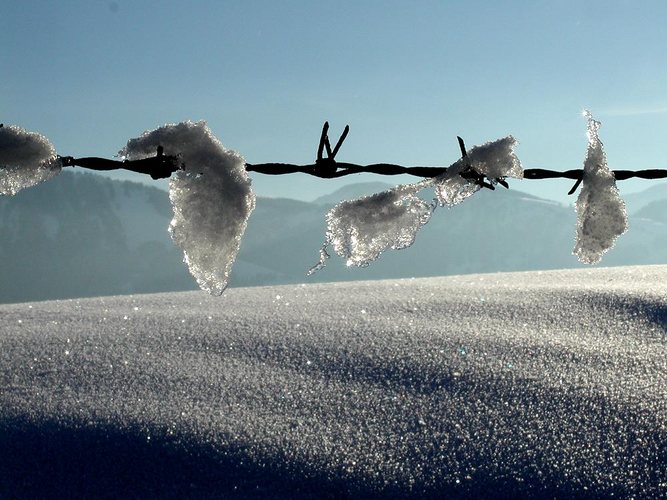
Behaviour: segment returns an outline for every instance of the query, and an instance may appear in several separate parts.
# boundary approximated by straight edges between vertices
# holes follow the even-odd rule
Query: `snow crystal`
[[[56,155],[54,147],[46,137],[40,134],[28,131],[16,126],[2,126],[0,130],[0,195],[14,195],[23,189],[34,186],[55,176],[61,171],[62,163]]]
[[[366,266],[387,249],[400,249],[408,247],[414,242],[417,231],[430,219],[434,206],[415,195],[431,182],[425,181],[420,183],[404,185],[376,194],[349,201],[343,201],[329,211],[326,217],[327,223],[327,244],[331,244],[335,252],[346,260],[348,266]],[[321,260],[312,270],[322,268],[327,252],[321,253]]]
[[[227,285],[231,268],[236,258],[248,219],[255,205],[255,196],[251,189],[251,182],[245,170],[245,159],[236,152],[226,149],[212,133],[204,121],[186,122],[175,125],[166,125],[130,141],[120,154],[131,160],[155,155],[158,146],[163,146],[165,155],[178,155],[185,168],[174,175],[170,182],[170,198],[174,214],[169,230],[173,240],[184,252],[184,261],[202,289],[214,295],[220,295]]]
[[[577,221],[577,235],[576,244],[573,252],[583,263],[594,264],[600,261],[603,254],[613,246],[616,239],[628,229],[625,205],[617,189],[613,172],[609,169],[603,146],[597,134],[601,123],[595,120],[587,110],[585,114],[588,120],[588,148],[583,170],[583,179],[582,188],[576,203]]]
[[[437,200],[441,206],[452,206],[462,202],[480,189],[479,185],[470,180],[464,178],[460,175],[469,167],[488,178],[494,184],[496,179],[506,177],[523,178],[523,170],[519,160],[513,150],[517,142],[511,135],[507,137],[478,146],[473,147],[468,153],[466,157],[460,159],[449,167],[446,172],[434,179],[434,183]]]

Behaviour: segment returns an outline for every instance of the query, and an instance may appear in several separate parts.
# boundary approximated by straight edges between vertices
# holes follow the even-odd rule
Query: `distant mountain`
[[[305,282],[436,276],[480,272],[514,271],[582,267],[571,253],[574,244],[575,214],[572,208],[513,190],[482,191],[463,204],[451,209],[437,208],[430,222],[419,232],[414,246],[405,250],[387,252],[367,268],[349,268],[333,253],[326,267],[309,278],[305,273],[319,259],[319,250],[325,238],[325,213],[332,205],[342,200],[383,190],[391,186],[382,182],[345,186],[330,196],[307,202],[284,199],[258,199],[232,273],[231,286],[248,286]],[[196,285],[182,262],[182,252],[171,242],[167,229],[172,214],[167,193],[159,189],[94,175],[65,172],[54,179],[12,197],[0,197],[0,302],[28,301],[45,299],[195,289]],[[603,265],[623,265],[667,263],[667,196],[644,206],[630,221],[630,230],[603,259]]]
[[[667,182],[660,182],[640,192],[628,194],[623,196],[629,214],[634,214],[641,210],[646,206],[653,202],[667,199]]]
[[[662,223],[667,225],[667,196],[663,199],[652,201],[644,206],[634,214],[636,218],[643,218]]]
[[[56,298],[193,289],[194,285],[182,262],[182,254],[171,242],[167,231],[171,210],[167,194],[161,190],[129,182],[121,182],[90,174],[75,174],[66,172],[47,182],[23,191],[14,197],[0,197],[0,302]]]
[[[330,194],[322,196],[314,200],[314,203],[321,205],[334,205],[344,200],[348,200],[370,195],[376,193],[392,188],[396,184],[392,184],[383,182],[365,182],[363,183],[357,183],[344,186]]]

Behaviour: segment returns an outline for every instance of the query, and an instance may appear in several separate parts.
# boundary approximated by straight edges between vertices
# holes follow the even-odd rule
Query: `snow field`
[[[0,306],[1,445],[12,452],[1,457],[2,495],[89,494],[112,494],[200,496],[230,494],[249,496],[395,495],[400,496],[621,496],[658,497],[666,493],[667,411],[667,266],[484,275],[392,281],[233,289],[217,300],[197,292],[9,305]]]

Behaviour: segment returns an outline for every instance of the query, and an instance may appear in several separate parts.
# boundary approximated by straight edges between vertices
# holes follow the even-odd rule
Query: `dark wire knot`
[[[461,152],[462,158],[466,165],[465,169],[459,174],[466,179],[471,180],[476,184],[484,188],[495,190],[495,183],[499,183],[508,190],[509,186],[504,177],[493,179],[489,182],[485,181],[485,175],[474,169],[470,163],[469,159],[463,139],[459,135],[457,138]]]
[[[332,151],[328,136],[329,124],[327,120],[324,124],[321,135],[317,153],[317,157],[314,168],[315,175],[322,177],[334,177],[338,168],[336,164],[335,157],[343,143],[349,132],[349,125],[346,126]],[[323,156],[324,149],[326,149],[327,156],[325,159]]]

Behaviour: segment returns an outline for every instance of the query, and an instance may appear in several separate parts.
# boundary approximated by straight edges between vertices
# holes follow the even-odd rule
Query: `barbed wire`
[[[340,178],[348,175],[364,173],[389,176],[400,175],[409,175],[424,178],[432,178],[447,173],[448,167],[430,166],[405,166],[388,163],[379,163],[362,165],[344,162],[337,162],[335,158],[349,132],[349,125],[345,129],[332,150],[328,136],[329,123],[325,122],[319,142],[316,161],[311,164],[269,163],[253,164],[245,163],[246,171],[269,175],[285,175],[299,173],[326,179]],[[167,178],[179,170],[188,170],[188,166],[181,163],[178,156],[164,155],[161,145],[157,150],[156,156],[138,160],[111,160],[95,157],[76,158],[69,156],[60,157],[64,166],[77,166],[93,170],[104,171],[123,169],[149,175],[154,179]],[[574,193],[583,179],[583,169],[574,169],[563,171],[535,168],[523,169],[523,179],[538,180],[561,178],[577,181],[568,194]],[[667,169],[645,169],[636,171],[628,170],[613,170],[614,178],[619,181],[635,178],[653,180],[667,178]],[[491,190],[496,183],[509,187],[504,178],[487,179],[468,165],[459,175]],[[457,136],[463,159],[467,156],[464,140]]]

